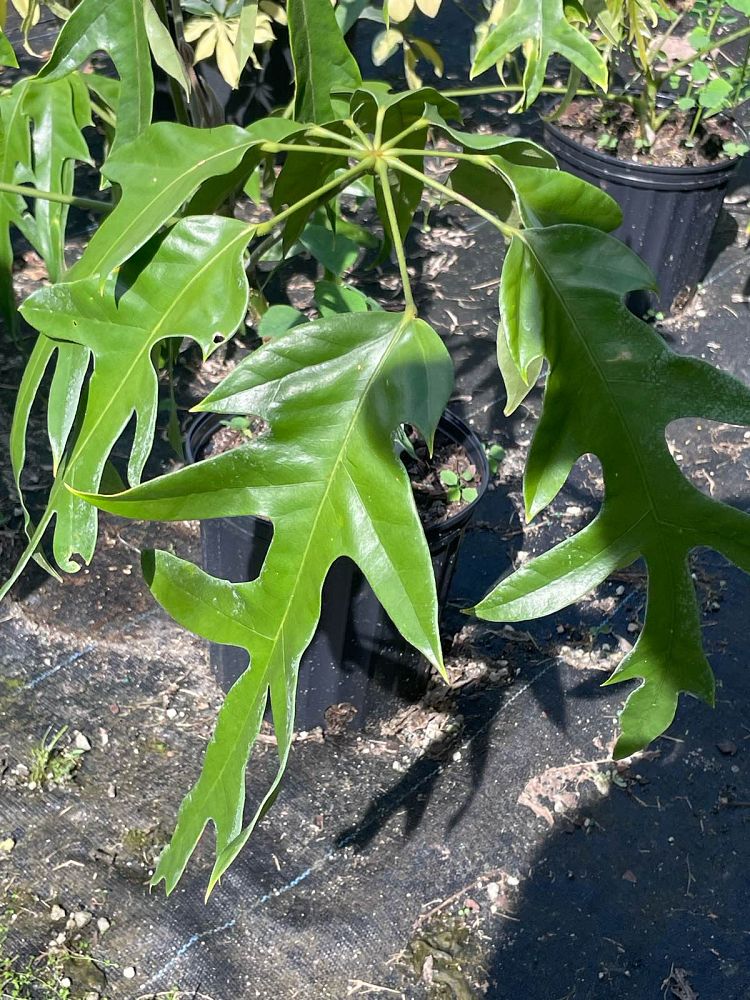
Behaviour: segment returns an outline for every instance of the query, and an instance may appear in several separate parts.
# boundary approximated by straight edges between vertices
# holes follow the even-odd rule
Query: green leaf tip
[[[676,355],[654,329],[631,314],[622,301],[630,291],[654,285],[649,269],[630,251],[605,233],[577,225],[559,225],[544,229],[527,229],[507,257],[500,296],[506,316],[499,332],[501,367],[510,385],[523,360],[541,355],[549,365],[542,411],[529,452],[524,479],[524,500],[528,517],[536,515],[556,497],[581,455],[592,454],[602,463],[605,492],[600,511],[589,525],[504,578],[473,610],[481,619],[515,623],[557,612],[583,598],[615,572],[644,557],[649,577],[645,626],[634,647],[606,683],[640,679],[641,685],[630,693],[621,714],[616,756],[628,756],[661,735],[674,720],[680,693],[687,692],[713,705],[715,680],[703,651],[698,607],[688,562],[689,552],[700,546],[710,546],[750,572],[750,516],[703,494],[686,479],[670,453],[665,437],[668,424],[686,416],[750,425],[750,390],[737,380],[700,360]]]

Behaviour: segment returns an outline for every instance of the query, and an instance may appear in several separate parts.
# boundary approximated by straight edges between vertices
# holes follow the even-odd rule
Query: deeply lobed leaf
[[[154,878],[172,891],[209,820],[216,826],[216,860],[208,891],[222,875],[274,799],[287,759],[292,737],[297,669],[319,619],[321,588],[334,560],[345,555],[358,565],[403,636],[437,666],[442,667],[433,569],[405,469],[396,457],[391,439],[404,421],[417,425],[430,442],[453,385],[452,365],[440,338],[422,321],[404,313],[362,312],[332,316],[298,327],[248,357],[200,407],[218,413],[255,413],[270,422],[270,434],[242,447],[117,495],[86,497],[101,508],[128,517],[168,520],[253,514],[273,521],[273,540],[258,580],[238,585],[215,579],[172,555],[160,552],[146,558],[146,572],[153,594],[180,623],[208,639],[243,646],[250,654],[250,666],[227,695],[197,785],[184,801],[172,841],[161,858]],[[279,772],[249,825],[243,829],[244,771],[270,696],[279,752]]]
[[[681,690],[713,702],[713,676],[702,649],[698,609],[688,565],[689,551],[702,544],[717,549],[745,569],[750,569],[750,516],[705,496],[685,478],[666,444],[665,431],[671,420],[691,416],[750,425],[750,389],[698,359],[676,356],[652,328],[631,314],[622,301],[628,292],[651,285],[650,271],[630,250],[608,235],[583,226],[563,225],[525,231],[518,239],[528,266],[520,282],[526,330],[514,339],[514,323],[507,324],[506,350],[522,369],[525,352],[541,350],[550,365],[542,413],[530,450],[523,487],[529,519],[553,500],[580,456],[591,452],[601,460],[606,490],[601,509],[591,525],[506,578],[473,610],[487,620],[516,621],[551,613],[578,601],[616,569],[645,558],[649,580],[645,626],[635,646],[613,674],[610,682],[641,678],[643,683],[630,695],[620,716],[621,734],[614,751],[618,758],[632,753],[662,733],[672,722]]]

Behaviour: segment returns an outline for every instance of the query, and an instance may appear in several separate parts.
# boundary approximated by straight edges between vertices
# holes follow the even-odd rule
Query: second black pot
[[[649,307],[666,313],[681,308],[688,302],[708,268],[709,247],[729,181],[740,159],[724,160],[702,167],[663,167],[622,160],[583,146],[554,124],[545,122],[545,146],[557,159],[562,168],[608,192],[619,204],[623,212],[623,224],[613,233],[639,255],[654,271],[660,291],[656,297],[646,292],[636,294],[628,301],[632,311],[643,314]]]
[[[405,699],[416,700],[426,689],[429,673],[426,661],[399,634],[356,565],[343,557],[332,565],[323,587],[320,623],[300,665],[295,727],[303,730],[326,724],[325,712],[330,706],[342,703],[352,704],[357,711],[351,726],[359,729],[367,718],[390,712]],[[204,520],[200,523],[204,570],[213,575],[237,583],[257,578],[274,533],[269,522],[253,516]],[[476,467],[481,481],[476,500],[446,521],[425,531],[435,573],[440,612],[445,607],[463,533],[486,489],[490,474],[482,443],[466,423],[448,411],[439,423],[438,433],[463,446]],[[223,689],[227,690],[248,666],[248,652],[236,647],[211,643],[210,653],[212,666]],[[209,440],[221,424],[217,415],[207,414],[198,418],[187,432],[186,451],[188,461],[199,461]]]

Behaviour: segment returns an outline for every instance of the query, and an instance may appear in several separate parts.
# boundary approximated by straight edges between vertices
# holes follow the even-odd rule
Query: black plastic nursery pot
[[[426,689],[429,673],[426,661],[399,634],[356,565],[343,557],[332,565],[323,587],[321,618],[312,641],[301,661],[296,708],[296,729],[303,730],[327,724],[326,709],[346,702],[357,710],[350,727],[361,728],[367,718],[386,714],[405,700],[416,700]],[[238,583],[257,578],[274,532],[268,520],[250,516],[202,520],[201,535],[204,568],[209,574]],[[436,581],[440,612],[444,610],[464,531],[489,483],[490,474],[483,444],[465,422],[448,411],[442,416],[437,433],[463,447],[479,473],[478,496],[473,502],[443,522],[426,530]],[[227,691],[248,665],[248,653],[236,647],[211,643],[210,650],[211,665],[222,688]],[[199,461],[209,441],[221,425],[219,416],[205,413],[192,424],[186,436],[187,461]]]
[[[557,125],[545,122],[545,147],[557,158],[562,168],[608,192],[619,204],[623,212],[623,223],[614,234],[641,257],[655,273],[660,294],[637,293],[628,300],[633,312],[642,313],[651,308],[667,313],[686,305],[709,268],[709,247],[729,181],[739,162],[737,158],[699,167],[662,167],[621,160],[600,151],[584,147]]]

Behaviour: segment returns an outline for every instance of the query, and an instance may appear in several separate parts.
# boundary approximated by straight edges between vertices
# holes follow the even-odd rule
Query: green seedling
[[[440,481],[445,488],[448,501],[452,503],[459,502],[470,503],[476,499],[478,495],[476,485],[476,470],[474,466],[468,466],[459,472],[445,469],[440,472]]]
[[[498,472],[501,463],[505,455],[505,449],[497,443],[492,442],[485,446],[485,452],[487,457],[490,473],[494,477]]]

